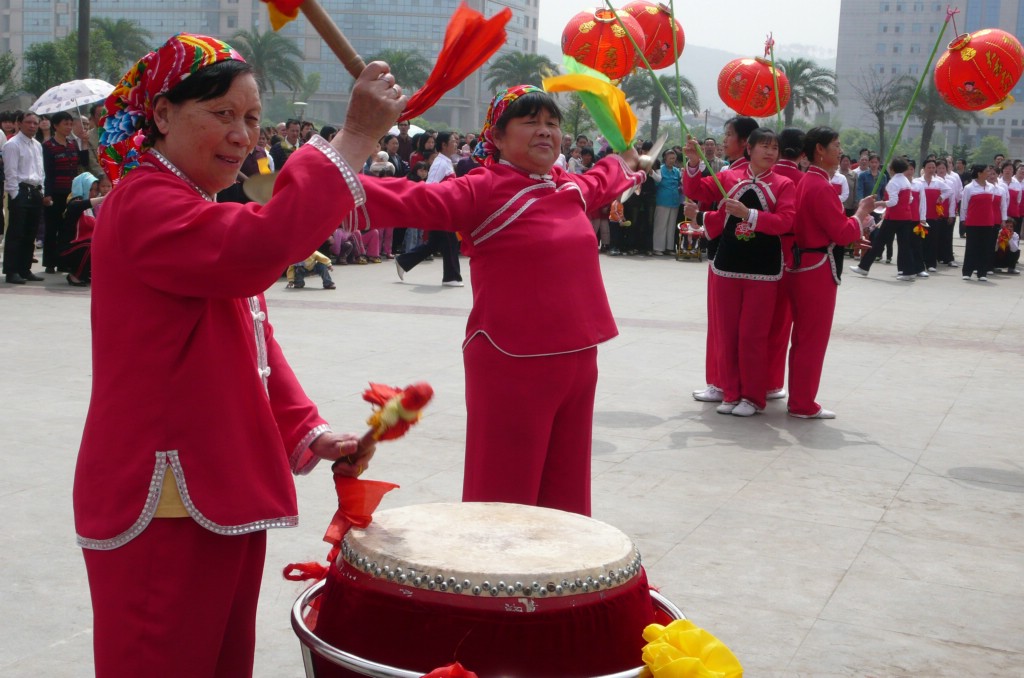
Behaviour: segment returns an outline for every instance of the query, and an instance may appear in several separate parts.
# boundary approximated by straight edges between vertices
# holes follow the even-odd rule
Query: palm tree
[[[108,81],[114,82],[123,74],[127,67],[152,50],[153,35],[136,21],[125,19],[115,19],[104,17],[93,17],[90,22],[92,31],[106,39],[114,50],[120,71],[109,75]]]
[[[790,85],[791,93],[789,101],[783,110],[784,123],[787,127],[791,125],[797,109],[810,113],[812,105],[820,113],[825,111],[827,103],[833,106],[838,104],[837,93],[836,74],[833,70],[820,66],[805,57],[785,60],[777,60],[776,65],[786,75]]]
[[[431,62],[419,52],[415,50],[385,49],[369,58],[368,61],[384,61],[389,65],[396,82],[406,90],[410,91],[421,88],[427,80],[431,67]]]
[[[548,58],[542,55],[519,52],[509,52],[500,56],[493,61],[487,72],[487,82],[492,91],[521,84],[531,84],[539,86],[543,78],[558,71],[556,65]]]
[[[978,113],[956,109],[945,102],[939,93],[932,78],[928,78],[927,83],[920,93],[914,105],[913,113],[920,122],[922,126],[919,155],[919,164],[923,162],[928,153],[932,138],[937,124],[947,123],[962,128],[969,124],[977,124],[979,120]]]
[[[622,87],[629,102],[637,109],[650,109],[651,121],[651,138],[656,140],[660,123],[661,109],[664,104],[662,92],[655,84],[649,71],[642,71],[628,76],[623,80]],[[681,75],[678,89],[675,76],[663,75],[657,78],[669,96],[674,107],[679,103],[681,94],[682,107],[681,114],[687,111],[697,114],[701,111],[695,86],[687,77]]]
[[[232,35],[231,43],[252,67],[254,76],[259,86],[261,94],[268,92],[275,95],[278,82],[293,91],[301,89],[304,82],[302,71],[299,62],[304,56],[294,41],[272,30],[261,33],[255,31],[241,30]]]
[[[869,76],[862,76],[859,83],[852,85],[853,90],[858,94],[874,118],[878,128],[879,153],[882,158],[886,157],[886,118],[893,113],[905,110],[913,89],[913,82],[907,75],[894,76],[887,79],[880,74],[872,71]]]

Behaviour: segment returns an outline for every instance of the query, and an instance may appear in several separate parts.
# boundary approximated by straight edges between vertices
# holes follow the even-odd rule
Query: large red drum
[[[315,619],[305,619],[320,643],[360,661],[314,660],[314,676],[419,676],[456,661],[482,677],[559,678],[604,676],[626,672],[639,676],[645,626],[653,622],[665,623],[682,615],[664,600],[656,610],[636,547],[626,535],[607,524],[576,514],[535,507],[495,503],[423,504],[378,512],[369,528],[350,530],[326,580]]]

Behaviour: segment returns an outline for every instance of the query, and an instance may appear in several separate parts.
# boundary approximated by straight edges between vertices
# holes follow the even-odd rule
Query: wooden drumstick
[[[358,78],[365,68],[365,63],[332,19],[326,12],[317,0],[306,0],[298,7],[301,11],[353,78]]]

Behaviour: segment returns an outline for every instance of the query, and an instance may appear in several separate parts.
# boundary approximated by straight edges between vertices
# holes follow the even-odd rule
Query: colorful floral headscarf
[[[483,165],[488,166],[494,163],[494,155],[497,150],[493,138],[495,126],[507,110],[509,105],[523,95],[535,92],[543,92],[543,90],[533,85],[518,85],[499,92],[492,101],[488,109],[484,125],[481,134],[482,141],[478,144],[473,157]]]
[[[243,57],[229,45],[215,38],[194,34],[182,33],[173,37],[157,50],[146,55],[125,74],[105,102],[106,116],[103,120],[98,153],[101,165],[113,182],[138,165],[139,154],[153,145],[153,140],[147,137],[153,121],[154,104],[159,95],[166,93],[187,77],[208,66],[227,60],[244,61]]]

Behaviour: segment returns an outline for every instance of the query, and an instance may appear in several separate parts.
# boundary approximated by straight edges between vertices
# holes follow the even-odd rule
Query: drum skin
[[[612,527],[585,517],[547,509],[500,504],[441,504],[392,510],[403,513],[402,518],[389,520],[388,511],[379,512],[368,530],[353,530],[337,562],[330,568],[315,625],[316,635],[332,646],[381,664],[424,673],[456,661],[483,678],[494,676],[533,678],[604,675],[641,666],[642,630],[656,619],[647,580],[631,541]],[[317,677],[359,675],[317,659]],[[437,542],[423,548],[423,534]],[[417,526],[415,511],[425,512]],[[437,561],[447,551],[446,563]]]

